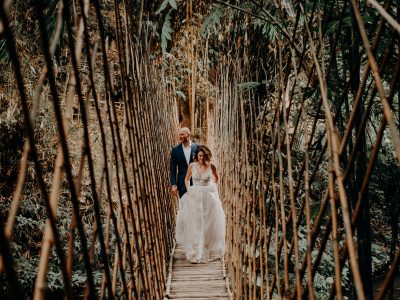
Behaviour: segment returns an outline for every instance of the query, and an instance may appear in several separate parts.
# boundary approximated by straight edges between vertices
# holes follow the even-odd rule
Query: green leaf
[[[260,85],[262,84],[258,82],[246,82],[244,83],[238,84],[239,89],[242,90],[250,90],[255,88],[259,86]]]
[[[375,243],[371,243],[371,246],[372,250],[378,253],[381,251],[382,251],[382,250],[381,246]]]
[[[175,94],[179,96],[185,101],[186,101],[186,96],[182,91],[178,90],[177,91],[176,89]]]
[[[169,3],[173,9],[177,9],[177,4],[176,0],[169,0]]]
[[[346,16],[348,17],[344,17],[342,20],[342,25],[343,23],[342,27],[350,27],[352,23],[352,19],[351,16]]]
[[[270,41],[274,41],[276,36],[277,31],[274,25],[266,23],[264,29],[263,28],[263,32],[265,28],[265,32],[263,33],[267,34],[268,37]]]
[[[167,6],[169,2],[169,0],[164,0],[157,11],[156,10],[156,15],[163,11]]]
[[[187,73],[188,74],[192,74],[192,70],[189,68],[183,68],[183,71]]]
[[[377,13],[375,12],[371,13],[368,13],[362,16],[363,23],[366,24],[373,24],[377,17]]]
[[[161,39],[161,46],[163,51],[165,53],[168,42],[168,40],[171,40],[171,34],[173,31],[171,27],[171,16],[169,11],[165,17],[165,20],[162,28]]]
[[[245,2],[241,4],[240,3],[239,7],[246,10],[250,11],[257,6],[252,2]]]
[[[327,26],[327,28],[325,34],[328,35],[336,31],[339,23],[339,21],[335,20],[330,22],[329,22]]]
[[[222,8],[220,7],[216,7],[216,8],[212,10],[210,14],[206,17],[202,25],[201,32],[201,33],[204,37],[211,29],[220,24],[220,19],[224,14],[224,12]]]
[[[170,27],[167,26],[169,25],[165,25],[164,27],[163,25],[162,33],[166,38],[167,40],[171,40],[171,32]]]

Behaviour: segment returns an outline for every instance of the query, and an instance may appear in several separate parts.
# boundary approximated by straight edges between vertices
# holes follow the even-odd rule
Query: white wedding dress
[[[216,185],[213,179],[211,168],[208,168],[207,171],[201,172],[197,163],[194,163],[192,167],[192,177],[193,183],[188,192],[184,194],[180,200],[180,208],[177,215],[176,238],[178,244],[182,245],[186,252],[186,259],[191,262],[196,263],[203,263],[223,257],[225,252],[225,216]]]

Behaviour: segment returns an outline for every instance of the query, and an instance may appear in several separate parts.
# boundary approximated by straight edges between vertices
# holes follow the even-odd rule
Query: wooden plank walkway
[[[186,261],[184,250],[179,245],[175,247],[170,263],[168,280],[166,290],[166,299],[194,299],[198,300],[203,299],[213,299],[220,300],[225,299],[229,300],[233,298],[229,288],[229,284],[224,267],[224,262],[220,260],[216,260],[205,264],[194,264]]]

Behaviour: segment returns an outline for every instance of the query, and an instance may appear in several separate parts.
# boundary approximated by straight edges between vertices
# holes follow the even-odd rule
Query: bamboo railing
[[[362,232],[354,230],[363,210],[369,210],[367,192],[380,150],[384,146],[393,149],[393,162],[400,160],[398,123],[399,56],[399,23],[389,14],[399,9],[393,1],[385,1],[383,7],[376,1],[367,1],[378,11],[375,26],[366,31],[357,1],[343,2],[311,1],[306,12],[301,3],[296,3],[295,16],[287,16],[283,6],[276,17],[267,12],[257,14],[223,1],[216,1],[230,9],[234,9],[250,18],[258,18],[275,26],[276,38],[264,47],[269,56],[267,61],[252,57],[249,52],[255,40],[237,38],[218,66],[215,103],[209,112],[208,141],[212,146],[221,175],[220,190],[227,216],[227,250],[226,255],[227,271],[236,299],[373,299],[383,299],[398,268],[400,249],[398,241],[395,254],[380,286],[376,287],[374,293],[360,270],[358,243]],[[363,47],[354,59],[361,62],[359,86],[352,92],[350,81],[357,70],[338,71],[338,55],[351,47],[339,44],[344,24],[344,10],[354,13],[353,29],[359,34],[359,43],[356,47]],[[257,95],[257,90],[240,89],[240,84],[258,81],[257,87],[264,85],[267,94],[264,98]],[[333,76],[341,76],[345,84],[340,95],[335,94],[331,85]],[[362,152],[366,161],[361,177],[354,178]],[[337,21],[334,33],[326,34],[327,24]],[[259,75],[255,73],[254,61],[263,64]],[[372,120],[381,126],[371,135]],[[332,19],[332,10],[341,18]],[[240,24],[247,24],[244,16]],[[378,47],[383,55],[376,55]],[[367,136],[370,148],[365,146]]]
[[[142,29],[141,43],[132,40],[130,18],[123,3],[115,1],[107,12],[115,21],[114,36],[106,35],[104,21],[104,12],[99,1],[74,1],[74,6],[67,0],[58,2],[57,19],[55,32],[49,41],[43,13],[42,1],[34,1],[43,49],[43,67],[36,85],[36,93],[31,97],[25,89],[25,78],[21,71],[21,59],[10,25],[9,14],[10,6],[1,2],[0,18],[14,74],[25,122],[26,138],[22,153],[18,178],[6,220],[2,220],[0,243],[0,273],[6,275],[11,293],[15,299],[23,299],[25,287],[21,288],[16,270],[21,268],[13,258],[12,246],[14,230],[21,203],[28,188],[25,183],[29,164],[34,165],[37,185],[40,190],[40,200],[45,205],[48,217],[42,233],[43,237],[32,298],[45,299],[50,260],[54,260],[53,248],[56,252],[57,268],[62,275],[63,293],[67,299],[88,298],[162,299],[166,278],[166,268],[173,245],[173,227],[176,208],[167,188],[169,181],[167,169],[170,148],[175,139],[177,123],[173,117],[177,113],[172,90],[165,83],[163,72],[150,58],[146,35],[147,28]],[[37,139],[35,117],[39,107],[50,101],[53,107],[51,119],[55,119],[57,136],[57,149],[56,160],[50,182],[43,168],[43,160],[38,152],[38,146],[42,141]],[[69,53],[68,74],[66,81],[59,83],[52,60],[56,46],[64,36],[60,35],[63,21],[65,26]],[[60,234],[60,221],[57,215],[59,209],[70,207],[69,221],[70,229],[67,235]],[[84,289],[76,287],[75,278],[82,273],[85,279]],[[49,94],[43,92],[45,77],[50,90]],[[77,262],[83,264],[83,270],[76,267]]]

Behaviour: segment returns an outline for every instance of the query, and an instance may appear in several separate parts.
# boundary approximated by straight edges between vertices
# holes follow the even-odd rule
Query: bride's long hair
[[[204,156],[204,160],[207,162],[210,162],[211,160],[212,154],[210,150],[207,146],[203,145],[201,145],[196,149],[194,157],[194,161],[198,162],[198,156],[199,152],[203,152]]]

